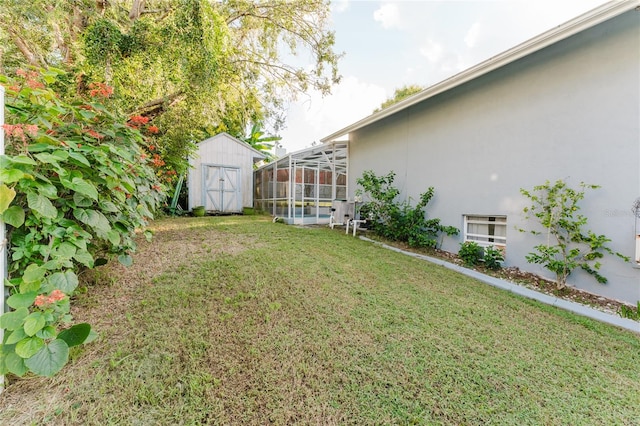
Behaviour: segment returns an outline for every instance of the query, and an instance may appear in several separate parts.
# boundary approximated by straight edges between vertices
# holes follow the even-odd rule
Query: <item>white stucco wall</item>
[[[263,156],[244,143],[225,133],[222,133],[198,143],[198,149],[190,160],[190,168],[188,178],[188,208],[192,210],[194,206],[205,205],[202,195],[202,164],[206,164],[241,168],[242,207],[253,207],[253,170],[254,158],[265,158]]]
[[[582,181],[603,187],[587,193],[582,212],[589,218],[589,228],[612,239],[611,248],[633,258],[635,246],[632,204],[640,195],[640,12],[630,11],[488,74],[350,134],[349,153],[349,185],[351,198],[356,188],[355,180],[367,169],[382,175],[392,170],[396,172],[396,183],[404,195],[415,199],[431,185],[437,190],[427,209],[429,217],[440,217],[444,224],[463,228],[463,214],[507,215],[507,265],[550,276],[543,268],[526,263],[525,256],[541,239],[515,231],[516,226],[530,228],[534,223],[524,221],[522,210],[527,201],[519,192],[520,188],[530,189],[549,180],[564,179],[575,187]],[[586,290],[633,303],[640,299],[640,270],[618,259],[607,258],[601,271],[610,281],[603,286],[582,271],[576,271],[570,278],[571,284]],[[463,236],[445,239],[443,249],[456,253]]]

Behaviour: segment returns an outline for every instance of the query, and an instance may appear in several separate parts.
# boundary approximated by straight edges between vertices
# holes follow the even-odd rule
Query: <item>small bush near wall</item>
[[[485,268],[492,270],[497,270],[501,268],[504,260],[504,255],[501,250],[492,246],[484,247],[473,241],[467,241],[460,244],[461,248],[457,254],[467,267],[472,267],[483,264]]]
[[[418,203],[412,207],[409,201],[399,202],[395,200],[401,192],[392,185],[396,174],[392,171],[385,176],[376,176],[373,171],[365,171],[362,177],[357,179],[357,184],[363,188],[358,190],[356,195],[365,195],[369,200],[360,213],[366,212],[370,220],[370,228],[377,234],[390,240],[407,242],[411,247],[430,247],[435,248],[440,245],[440,239],[447,235],[457,235],[460,231],[455,227],[441,225],[439,218],[427,219],[424,209],[434,195],[434,188],[430,187],[427,191],[421,194]]]
[[[547,243],[534,246],[535,251],[526,256],[527,262],[539,264],[556,274],[556,281],[558,289],[565,288],[568,277],[574,269],[581,268],[595,278],[598,282],[603,284],[607,283],[607,278],[601,275],[599,271],[601,264],[599,260],[606,254],[614,255],[628,262],[629,258],[620,253],[612,251],[607,245],[611,240],[604,235],[598,235],[590,230],[586,230],[587,218],[579,213],[579,201],[583,199],[587,189],[595,189],[599,186],[581,183],[579,189],[570,188],[564,181],[559,180],[552,184],[548,180],[542,185],[536,186],[530,191],[521,188],[520,192],[531,201],[531,206],[525,208],[524,212],[527,218],[535,220],[544,230],[528,230],[535,235],[547,234]],[[521,228],[520,232],[527,232]]]

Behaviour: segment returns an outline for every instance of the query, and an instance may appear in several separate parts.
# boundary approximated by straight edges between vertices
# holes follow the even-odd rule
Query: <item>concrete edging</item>
[[[407,251],[375,241],[363,236],[359,236],[361,240],[368,241],[388,249],[442,266],[446,268],[473,278],[490,285],[513,293],[534,300],[553,306],[593,319],[629,330],[636,333],[640,333],[640,323],[632,320],[603,312],[581,304],[552,296],[521,286],[505,280],[489,276],[473,270],[436,258]]]

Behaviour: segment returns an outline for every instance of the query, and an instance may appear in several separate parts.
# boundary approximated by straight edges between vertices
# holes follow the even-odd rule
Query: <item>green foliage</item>
[[[504,254],[502,250],[493,246],[489,246],[484,249],[483,258],[483,262],[485,267],[491,270],[499,270],[502,266],[502,262],[504,262]]]
[[[393,96],[383,102],[380,107],[374,110],[374,113],[380,111],[405,99],[425,89],[421,86],[417,85],[407,85],[400,88],[396,89]]]
[[[607,283],[607,278],[598,273],[601,266],[600,260],[606,252],[628,262],[629,258],[610,249],[606,244],[612,240],[603,235],[598,235],[589,230],[583,230],[587,223],[587,218],[579,213],[578,203],[584,198],[587,189],[595,189],[599,186],[581,183],[578,190],[568,187],[564,181],[559,180],[552,184],[547,180],[543,185],[535,186],[531,192],[521,188],[520,192],[532,202],[531,206],[525,208],[524,212],[527,218],[534,218],[545,230],[547,243],[535,246],[535,251],[526,256],[527,262],[539,264],[555,274],[558,288],[561,289],[565,287],[569,276],[575,268],[580,268],[590,274],[601,284]],[[543,234],[535,230],[529,230],[531,234],[538,235]]]
[[[365,171],[362,177],[357,179],[357,184],[363,188],[357,191],[357,195],[366,194],[369,199],[368,203],[363,207],[361,214],[370,216],[371,229],[377,234],[394,241],[403,241],[414,247],[430,247],[434,248],[439,245],[438,238],[442,235],[457,235],[459,231],[456,227],[440,225],[440,219],[426,219],[424,209],[434,195],[434,188],[430,187],[426,192],[420,195],[420,200],[413,208],[408,201],[398,203],[396,199],[400,192],[392,185],[396,174],[392,171],[385,176],[376,176],[373,171]]]
[[[145,138],[139,131],[141,122],[135,120],[128,122],[107,110],[96,98],[110,95],[109,87],[102,85],[92,91],[96,99],[66,102],[44,84],[55,84],[62,72],[53,68],[41,73],[33,71],[19,71],[19,78],[0,77],[6,88],[6,123],[4,127],[6,138],[6,155],[0,156],[0,182],[0,215],[8,226],[10,262],[8,284],[11,289],[7,304],[15,310],[0,316],[0,326],[6,330],[0,358],[0,374],[11,373],[21,376],[28,371],[49,377],[59,371],[68,361],[69,347],[85,342],[91,333],[89,324],[68,327],[71,321],[69,300],[78,286],[78,271],[105,263],[105,258],[117,258],[126,264],[131,259],[129,253],[136,249],[134,238],[136,230],[144,228],[164,199],[163,187],[153,166],[159,166],[162,161],[148,153]]]
[[[482,262],[483,256],[484,251],[482,247],[473,241],[467,241],[460,244],[460,248],[458,252],[458,256],[463,260],[465,266],[469,267],[473,267],[478,265]]]
[[[621,305],[618,311],[618,314],[623,318],[631,319],[636,321],[640,321],[640,301],[637,302],[637,307],[630,307],[625,305]]]
[[[107,104],[109,110],[148,117],[159,130],[154,141],[168,166],[179,175],[186,173],[188,166],[186,159],[193,151],[195,143],[224,131],[236,136],[244,133],[251,123],[260,121],[275,133],[282,127],[284,107],[288,101],[313,89],[325,94],[341,79],[336,69],[340,55],[333,52],[334,34],[329,30],[330,6],[326,0],[309,0],[256,2],[252,0],[217,1],[202,0],[96,1],[66,1],[34,0],[29,2],[4,1],[0,10],[0,69],[12,71],[28,65],[41,67],[54,66],[69,71],[69,80],[78,84],[69,87],[68,93],[57,90],[64,98],[88,91],[86,81],[102,81],[115,89]],[[297,66],[290,58],[310,53],[312,66]]]
[[[266,135],[262,127],[262,123],[256,122],[252,126],[247,136],[240,135],[239,139],[245,142],[257,150],[265,154],[267,161],[274,159],[271,152],[276,143],[280,141],[283,138],[279,136],[272,136]]]

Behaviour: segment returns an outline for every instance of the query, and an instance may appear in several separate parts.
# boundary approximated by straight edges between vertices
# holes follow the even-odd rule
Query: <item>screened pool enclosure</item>
[[[292,153],[254,171],[254,206],[257,210],[269,213],[275,217],[282,218],[287,224],[320,224],[329,222],[333,200],[347,200],[347,142],[332,142]]]

